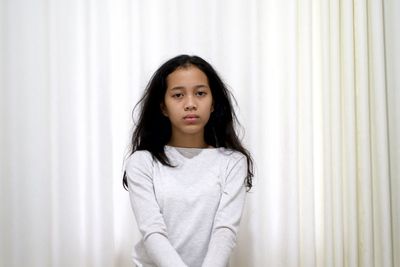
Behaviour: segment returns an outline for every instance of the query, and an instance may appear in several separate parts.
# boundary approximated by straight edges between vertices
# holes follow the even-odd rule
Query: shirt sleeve
[[[155,264],[160,267],[187,267],[169,241],[168,238],[166,226],[154,193],[152,170],[153,160],[150,154],[146,151],[136,151],[126,160],[126,173],[131,204],[137,223],[139,229],[143,237],[144,246],[148,255]]]
[[[228,165],[226,178],[220,203],[215,217],[211,239],[206,256],[202,265],[202,267],[225,267],[228,265],[230,255],[236,243],[236,238],[245,201],[246,190],[244,182],[247,174],[247,162],[246,157],[243,156],[235,160],[232,164]]]

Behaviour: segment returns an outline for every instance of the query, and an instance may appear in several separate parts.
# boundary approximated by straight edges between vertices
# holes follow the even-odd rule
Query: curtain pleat
[[[342,96],[341,103],[341,119],[343,123],[341,133],[343,140],[342,145],[343,149],[341,158],[343,167],[342,174],[343,188],[342,186],[343,198],[343,247],[344,255],[343,266],[358,266],[358,236],[357,227],[358,223],[356,214],[358,209],[357,202],[357,173],[356,164],[357,160],[356,149],[356,119],[355,92],[354,88],[355,84],[355,64],[354,60],[355,56],[354,45],[354,9],[352,1],[342,1],[340,6],[341,56],[340,54],[341,68],[340,72],[341,78],[341,92]]]
[[[356,114],[357,120],[356,124],[357,128],[357,181],[358,186],[357,190],[358,200],[358,224],[359,246],[358,251],[359,257],[359,264],[362,266],[373,266],[374,260],[373,227],[373,214],[372,210],[373,204],[372,198],[371,145],[370,105],[369,85],[368,76],[368,70],[370,62],[368,56],[368,45],[367,8],[364,1],[354,1],[355,23],[354,21],[355,41],[355,72]]]
[[[390,191],[392,242],[392,257],[394,266],[400,265],[400,239],[395,237],[400,236],[400,194],[396,193],[400,191],[400,163],[400,139],[396,136],[400,136],[400,120],[397,114],[400,114],[400,107],[399,103],[400,99],[400,80],[397,75],[400,64],[400,53],[397,52],[400,45],[400,36],[395,32],[398,32],[398,26],[400,22],[400,2],[396,1],[383,1],[385,52],[385,66],[387,113],[389,152]]]
[[[350,266],[400,266],[400,176],[400,109],[399,76],[400,62],[398,26],[400,22],[400,3],[388,0],[318,1],[229,0],[217,1],[160,1],[100,0],[44,1],[2,0],[0,4],[0,176],[0,266],[131,266],[131,249],[140,238],[127,196],[121,185],[123,163],[137,111],[131,112],[155,69],[165,60],[178,54],[198,54],[214,65],[237,99],[235,107],[242,126],[239,130],[256,163],[254,187],[248,196],[237,244],[232,256],[231,266],[318,266],[323,267]]]
[[[374,227],[375,265],[392,266],[392,248],[391,235],[392,237],[390,214],[390,178],[389,174],[388,135],[386,93],[385,68],[384,41],[383,13],[382,2],[374,1],[370,1],[368,5],[369,47],[369,56],[370,60],[369,71],[370,85],[369,90],[371,102],[370,106],[373,111],[370,118],[371,122],[372,172]]]

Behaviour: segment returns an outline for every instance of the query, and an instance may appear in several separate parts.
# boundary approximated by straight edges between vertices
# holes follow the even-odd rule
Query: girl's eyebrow
[[[209,86],[205,84],[198,84],[200,85],[196,85],[195,84],[194,89],[204,88],[208,88]],[[171,90],[182,90],[187,88],[183,86],[182,86],[176,86],[170,89]]]

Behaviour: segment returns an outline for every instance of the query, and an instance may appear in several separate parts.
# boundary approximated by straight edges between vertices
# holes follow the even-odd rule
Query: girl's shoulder
[[[246,157],[245,156],[245,155],[239,151],[227,148],[225,148],[221,147],[223,148],[218,148],[218,150],[222,155],[228,159],[235,161],[235,160],[239,160]]]
[[[146,150],[138,150],[134,152],[125,160],[125,164],[126,168],[139,167],[151,167],[153,164],[153,158],[150,152]]]
[[[220,163],[224,166],[229,169],[238,164],[241,165],[246,165],[247,163],[247,159],[245,155],[239,151],[227,148],[219,148],[218,151],[220,155],[220,159],[221,159]]]
[[[126,159],[129,160],[147,160],[152,158],[151,153],[149,151],[145,150],[136,150]]]

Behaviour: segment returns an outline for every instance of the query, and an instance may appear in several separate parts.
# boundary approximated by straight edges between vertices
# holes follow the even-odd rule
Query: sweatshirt
[[[241,216],[244,205],[246,192],[244,183],[247,172],[247,164],[246,157],[239,152],[223,148],[179,148],[165,145],[165,152],[173,167],[166,166],[154,159],[148,150],[136,151],[126,160],[126,173],[131,204],[142,238],[134,247],[133,260],[138,267],[225,267],[229,265],[229,257],[235,245]]]

